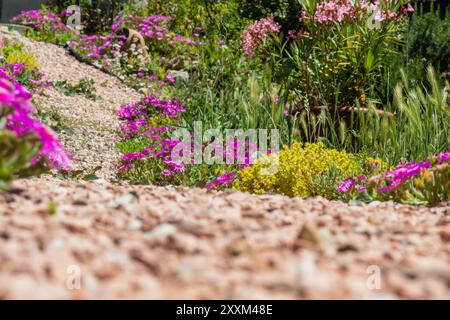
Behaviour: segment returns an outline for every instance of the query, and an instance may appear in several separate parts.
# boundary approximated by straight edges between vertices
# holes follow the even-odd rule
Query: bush
[[[58,13],[54,13],[45,9],[43,10],[35,10],[25,11],[11,19],[12,22],[30,27],[31,29],[27,32],[27,36],[35,40],[53,43],[60,45],[65,45],[70,40],[76,39],[79,33],[63,23],[62,16]]]
[[[24,50],[24,44],[19,42],[15,43],[7,44],[0,46],[0,54],[3,58],[5,63],[10,64],[14,64],[16,63],[25,65],[29,69],[38,69],[38,65],[37,61],[35,57]]]
[[[370,200],[391,200],[415,204],[422,203],[429,205],[435,205],[441,201],[450,199],[450,150],[431,156],[425,161],[398,164],[396,168],[386,171],[381,174],[367,177],[362,176],[344,181],[338,188],[340,192],[347,193],[348,198]]]
[[[31,94],[18,83],[14,84],[4,79],[2,79],[0,74],[0,187],[4,188],[8,182],[14,178],[37,174],[51,168],[58,169],[69,169],[70,165],[70,158],[63,148],[53,131],[48,128],[41,123],[34,116],[36,111],[30,102]]]
[[[335,178],[334,185],[343,177],[354,175],[362,174],[362,167],[357,157],[344,151],[339,151],[332,149],[326,149],[322,143],[307,143],[303,145],[299,143],[294,143],[290,148],[286,147],[276,155],[271,155],[261,158],[257,163],[246,168],[238,173],[238,177],[232,186],[239,190],[260,194],[271,192],[281,193],[290,196],[321,196],[330,197],[331,195],[327,192],[328,188],[322,188],[325,183],[324,179],[320,179],[321,176],[329,175],[332,170],[340,172]],[[273,169],[277,171],[273,173],[269,172]]]
[[[450,72],[450,12],[448,9],[445,16],[442,20],[437,9],[424,14],[417,13],[413,15],[406,34],[406,55],[411,59],[423,59],[425,66],[432,65],[438,73]]]
[[[7,43],[0,46],[0,55],[3,56],[3,61],[0,61],[0,78],[7,79],[12,82],[19,83],[34,92],[40,93],[45,88],[52,84],[43,80],[44,74],[39,71],[37,61],[35,57],[24,50],[24,45],[18,41],[14,43]]]
[[[413,7],[402,7],[403,1],[376,3],[368,5],[362,1],[300,1],[304,10],[300,16],[303,26],[271,41],[264,31],[254,27],[259,34],[253,36],[254,41],[249,41],[245,36],[244,41],[246,52],[256,51],[258,57],[271,64],[278,75],[277,79],[287,90],[295,92],[298,98],[294,105],[308,109],[317,106],[325,106],[332,108],[347,106],[355,106],[356,101],[364,101],[371,88],[377,84],[381,75],[381,67],[386,62],[393,44],[398,43],[398,33],[402,27],[402,17]],[[378,20],[373,20],[374,11],[379,12]],[[248,48],[248,43],[256,43],[256,48]]]
[[[243,17],[255,20],[259,20],[273,15],[275,21],[281,25],[281,28],[286,35],[290,29],[291,30],[298,29],[301,25],[299,17],[302,7],[299,0],[244,0],[240,2],[240,12]]]
[[[115,18],[121,10],[123,1],[119,0],[98,0],[94,1],[84,0],[80,1],[81,16],[81,20],[84,28],[83,29],[84,33],[89,34],[99,34],[110,31],[113,24]]]
[[[416,6],[416,10],[409,21],[403,35],[404,43],[396,48],[390,56],[384,68],[382,81],[378,87],[374,88],[377,94],[383,102],[392,101],[394,92],[391,88],[403,79],[400,70],[403,69],[410,86],[421,85],[428,85],[426,77],[426,70],[429,65],[432,65],[443,81],[450,79],[450,9],[446,10],[444,17],[440,17],[439,9],[435,9],[431,5],[431,12],[423,13],[421,4],[420,8]]]

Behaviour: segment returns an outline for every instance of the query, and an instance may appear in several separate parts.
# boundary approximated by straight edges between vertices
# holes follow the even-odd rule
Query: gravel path
[[[22,38],[28,50],[37,57],[49,80],[67,80],[73,83],[85,77],[94,79],[101,100],[94,102],[80,96],[68,97],[53,89],[47,90],[47,96],[35,96],[37,106],[57,113],[67,120],[70,130],[60,135],[81,169],[87,172],[98,166],[102,168],[96,174],[104,179],[93,182],[82,182],[58,180],[49,176],[17,181],[9,193],[0,194],[0,299],[31,298],[83,299],[138,298],[280,299],[317,298],[450,298],[450,202],[433,209],[411,207],[389,203],[373,203],[369,205],[353,205],[316,198],[305,199],[276,196],[258,196],[237,192],[218,192],[196,189],[144,186],[120,186],[108,182],[114,179],[113,166],[119,154],[115,148],[117,119],[113,114],[120,105],[138,100],[140,95],[121,84],[118,80],[88,66],[79,63],[62,49],[49,44],[33,42]]]
[[[34,95],[33,102],[40,111],[54,114],[61,118],[62,131],[57,133],[65,146],[73,156],[76,164],[74,170],[79,170],[86,174],[91,174],[94,169],[100,169],[95,173],[99,177],[109,181],[114,179],[114,166],[117,162],[119,154],[115,146],[118,138],[116,132],[119,123],[116,113],[120,106],[126,104],[138,101],[141,96],[134,90],[126,86],[117,79],[79,61],[67,53],[65,49],[46,43],[33,41],[23,37],[16,32],[12,33],[0,29],[0,38],[8,38],[17,40],[25,44],[25,49],[37,58],[40,69],[45,75],[44,80],[53,81],[61,81],[66,80],[73,85],[82,79],[94,79],[96,92],[100,98],[95,101],[89,99],[82,95],[68,96],[53,88],[46,89],[43,95]]]
[[[95,101],[88,99],[82,95],[67,96],[53,88],[48,89],[45,96],[35,96],[36,104],[44,110],[55,111],[64,118],[70,131],[65,130],[59,135],[66,148],[73,154],[77,169],[89,173],[96,168],[101,168],[95,173],[98,177],[108,180],[114,179],[114,165],[118,162],[119,153],[115,145],[118,138],[116,133],[119,123],[116,112],[122,105],[138,101],[141,95],[124,85],[117,79],[85,64],[80,63],[63,49],[50,44],[32,42],[26,48],[38,59],[41,69],[46,75],[48,80],[66,80],[71,83],[76,83],[81,79],[94,79],[95,83],[96,93],[100,98]]]
[[[15,182],[13,193],[0,195],[0,298],[101,298],[219,298],[223,299],[338,298],[450,298],[450,204],[431,209],[411,207],[389,203],[374,203],[370,205],[352,205],[320,199],[295,199],[279,196],[257,196],[236,192],[216,192],[194,189],[145,186],[121,186],[88,182],[81,183],[42,178]],[[380,272],[380,290],[374,277],[378,267]]]

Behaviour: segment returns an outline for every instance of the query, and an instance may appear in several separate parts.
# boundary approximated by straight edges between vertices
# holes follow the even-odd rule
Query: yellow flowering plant
[[[329,184],[329,179],[333,176],[333,189],[335,189],[336,184],[341,178],[361,174],[363,171],[363,166],[356,156],[346,152],[333,149],[328,149],[321,143],[307,143],[303,144],[295,142],[291,147],[286,147],[277,154],[268,155],[259,159],[255,164],[248,167],[239,172],[238,178],[233,182],[233,187],[239,190],[260,194],[271,192],[281,193],[290,196],[330,196],[330,188],[324,187],[324,183]]]

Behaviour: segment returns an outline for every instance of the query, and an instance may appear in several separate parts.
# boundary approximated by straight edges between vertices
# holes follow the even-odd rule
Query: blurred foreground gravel
[[[81,183],[46,178],[17,181],[12,192],[0,195],[0,298],[108,299],[113,298],[144,299],[195,299],[261,299],[369,298],[384,299],[411,298],[450,298],[450,203],[432,209],[411,207],[389,203],[373,203],[369,205],[353,205],[316,198],[305,199],[276,196],[256,196],[238,192],[217,192],[195,189],[112,185],[102,181]]]

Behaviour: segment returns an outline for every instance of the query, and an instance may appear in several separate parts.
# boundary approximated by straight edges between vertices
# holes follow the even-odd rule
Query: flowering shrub
[[[260,194],[271,192],[281,193],[290,196],[327,196],[318,181],[319,177],[329,172],[333,167],[339,170],[340,174],[345,177],[352,175],[359,175],[362,171],[362,167],[356,156],[343,151],[339,151],[332,149],[326,149],[322,143],[307,143],[303,145],[299,143],[294,143],[290,148],[286,147],[277,154],[269,155],[260,159],[256,164],[250,166],[239,172],[237,178],[233,183],[233,187],[239,190]],[[274,161],[277,164],[275,172],[270,173],[270,168],[274,165]]]
[[[147,96],[137,103],[123,106],[118,112],[118,115],[122,120],[120,128],[124,141],[121,148],[123,152],[121,163],[119,170],[123,175],[128,176],[132,175],[134,170],[142,170],[141,165],[148,166],[148,161],[152,165],[149,169],[152,173],[148,175],[152,177],[141,177],[152,180],[156,174],[154,170],[158,171],[162,178],[166,177],[169,178],[175,173],[180,173],[185,171],[184,164],[171,161],[171,155],[172,149],[180,142],[177,140],[172,140],[169,135],[175,122],[181,113],[185,112],[185,107],[179,100],[171,99],[164,99],[159,96]]]
[[[61,20],[60,16],[48,10],[30,10],[28,11],[24,11],[16,17],[12,18],[12,22],[32,27],[37,30],[44,33],[60,32],[61,33],[65,32],[70,31],[70,28],[64,24]]]
[[[172,98],[164,99],[160,94],[155,96],[147,96],[137,103],[124,106],[118,111],[118,116],[122,119],[120,130],[124,140],[119,146],[123,154],[120,165],[118,169],[122,176],[134,182],[146,183],[196,185],[211,188],[222,186],[230,182],[234,173],[228,172],[250,165],[252,160],[252,156],[257,150],[257,146],[247,141],[243,141],[238,137],[229,138],[224,143],[216,141],[205,141],[201,138],[200,152],[203,156],[208,149],[213,163],[195,163],[196,148],[193,134],[186,140],[174,137],[174,130],[180,123],[181,117],[186,111],[185,105],[178,100]],[[227,164],[223,162],[216,159],[226,160]],[[211,179],[219,174],[216,179]],[[232,163],[227,162],[231,159]]]
[[[364,100],[370,88],[379,78],[381,65],[385,62],[392,47],[399,40],[398,32],[403,26],[402,17],[413,9],[403,0],[370,2],[363,0],[350,1],[346,0],[319,1],[301,0],[303,9],[299,17],[302,24],[301,28],[291,30],[279,40],[274,42],[277,46],[276,48],[261,45],[261,39],[266,38],[269,30],[275,36],[280,27],[264,18],[248,28],[244,33],[243,47],[247,54],[259,53],[259,57],[265,58],[273,64],[273,68],[278,72],[278,78],[301,97],[307,97],[306,106],[322,105],[331,106],[354,105],[356,100]],[[304,101],[300,102],[304,106]]]
[[[51,83],[43,80],[44,74],[38,70],[38,65],[35,57],[24,50],[24,44],[16,41],[15,43],[6,43],[0,44],[0,55],[3,56],[3,63],[0,61],[0,78],[5,79],[11,82],[21,84],[31,91],[40,93],[47,87],[51,86]]]
[[[44,74],[36,69],[28,69],[25,64],[17,63],[13,63],[0,66],[0,79],[6,79],[16,84],[20,83],[26,87],[34,92],[40,93],[44,89],[52,85],[51,83],[43,80]]]
[[[12,18],[11,22],[31,27],[32,29],[26,34],[29,36],[37,40],[55,43],[63,45],[69,40],[75,38],[79,35],[78,31],[74,30],[63,23],[62,18],[67,12],[63,12],[59,15],[48,10],[31,10],[22,12],[17,16]]]
[[[61,144],[53,131],[41,123],[34,116],[36,111],[30,101],[31,95],[23,86],[18,83],[12,83],[4,79],[0,78],[0,180],[0,184],[3,185],[14,177],[39,172],[44,169],[51,167],[55,169],[69,169],[71,161],[69,156],[64,150]]]
[[[369,177],[361,176],[343,181],[338,187],[339,192],[346,193],[351,197],[357,197],[358,193],[364,193],[372,199],[403,201],[409,201],[418,200],[433,205],[440,201],[450,199],[450,150],[431,156],[426,161],[406,163],[400,163],[392,170],[388,170],[380,174]]]
[[[120,53],[120,48],[125,42],[126,38],[123,36],[119,36],[112,33],[105,35],[99,35],[83,36],[78,40],[70,42],[69,46],[75,49],[82,57],[91,62],[100,60],[99,64],[102,65],[102,61],[109,58],[113,58],[115,54]]]
[[[280,30],[281,26],[273,20],[273,18],[259,20],[250,26],[244,31],[243,38],[243,46],[245,53],[249,55],[253,55],[256,49],[260,49],[263,45],[263,41],[267,38],[272,34],[277,34]]]

